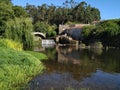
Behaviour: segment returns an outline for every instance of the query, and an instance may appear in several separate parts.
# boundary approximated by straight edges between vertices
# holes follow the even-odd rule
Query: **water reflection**
[[[73,90],[81,90],[81,88],[82,88],[86,90],[119,90],[120,88],[120,54],[119,56],[120,50],[114,49],[107,49],[109,50],[101,49],[81,49],[77,47],[69,46],[58,46],[54,48],[49,48],[45,50],[45,52],[48,56],[49,58],[49,60],[43,62],[45,65],[46,66],[46,70],[44,74],[36,77],[31,81],[30,86],[31,84],[30,89],[33,90],[51,90],[49,89],[58,90],[70,90],[67,88],[71,88]]]

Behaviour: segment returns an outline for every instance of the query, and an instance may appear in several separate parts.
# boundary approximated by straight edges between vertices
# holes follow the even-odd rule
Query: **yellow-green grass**
[[[24,51],[16,51],[16,50],[4,47],[0,47],[0,90],[18,90],[23,89],[32,78],[34,76],[38,74],[42,73],[45,67],[44,66],[40,61],[40,59],[46,59],[46,56],[45,55],[40,53],[35,53],[28,51],[28,53]],[[37,56],[35,55],[37,54]]]
[[[11,48],[15,50],[22,51],[23,47],[23,45],[19,42],[14,41],[9,39],[1,39],[0,37],[0,47],[4,47]]]

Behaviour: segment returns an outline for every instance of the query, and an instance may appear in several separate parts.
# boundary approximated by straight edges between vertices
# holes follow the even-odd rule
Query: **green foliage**
[[[70,21],[74,22],[87,23],[91,23],[92,21],[96,21],[100,20],[100,11],[96,8],[92,7],[88,4],[86,2],[82,2],[75,4],[77,3],[73,1],[75,0],[68,0],[64,2],[62,6],[56,6],[52,4],[53,5],[48,5],[44,4],[40,6],[28,5],[27,4],[26,9],[28,13],[33,19],[34,24],[39,21],[46,22],[47,22],[47,23],[52,25],[53,24],[59,25],[60,24],[65,24],[65,23]]]
[[[55,32],[56,28],[56,25],[48,25],[47,37],[57,36],[56,35],[56,30]]]
[[[34,27],[34,31],[39,32],[46,33],[48,29],[47,26],[48,28],[48,24],[44,23],[46,22],[41,22],[39,21],[35,23]]]
[[[23,47],[23,46],[20,42],[16,42],[12,40],[6,39],[0,39],[0,47],[4,47],[11,48],[15,50],[22,51]]]
[[[11,0],[3,0],[1,1],[0,2],[0,36],[3,36],[9,39],[11,39],[18,42],[23,43],[23,48],[26,49],[32,49],[33,47],[33,38],[31,34],[32,29],[33,25],[32,24],[32,20],[29,18],[27,18],[27,12],[20,6],[13,6],[11,2]],[[17,17],[19,18],[16,18]]]
[[[91,26],[84,26],[82,32],[82,36],[85,37],[89,36],[93,31],[95,28],[95,26],[93,25],[89,25]]]
[[[27,17],[28,15],[24,8],[21,6],[13,6],[12,9],[13,7],[15,17]]]
[[[11,0],[0,0],[0,2],[8,4],[11,4]]]
[[[83,28],[82,34],[84,39],[83,38],[83,42],[91,44],[89,43],[92,43],[98,41],[102,42],[104,46],[107,46],[120,47],[119,44],[120,46],[120,19],[117,19],[113,20],[109,20],[103,21],[96,25],[97,26],[91,26],[93,27],[89,26],[88,28],[88,26]]]
[[[14,49],[3,48],[5,47],[0,47],[0,81],[1,79],[0,84],[0,90],[20,90],[24,88],[27,84],[30,79],[31,81],[31,78],[37,74],[43,73],[42,72],[44,68],[45,68],[41,62],[38,60],[42,58],[37,57],[37,58],[33,56],[32,55],[22,51],[21,52],[13,50]],[[43,57],[42,59],[46,56],[44,55],[39,53],[40,54],[36,54],[41,56],[39,57]]]
[[[12,6],[9,2],[8,4],[8,0],[4,0],[6,1],[3,0],[1,1],[0,2],[0,35],[4,35],[3,34],[5,30],[5,22],[9,20],[10,19],[14,18],[14,11],[12,10]]]
[[[56,34],[56,30],[55,32],[56,28],[56,25],[50,25],[45,22],[41,22],[40,21],[36,22],[36,24],[34,26],[34,31],[39,32],[43,32],[41,33],[47,34],[47,37],[55,36]]]
[[[76,6],[73,11],[73,14],[75,14],[74,17],[76,20],[77,21],[84,23],[91,23],[91,22],[100,20],[100,11],[96,8],[92,7],[85,2],[84,1],[82,2],[77,5]]]
[[[96,31],[99,32],[99,30],[103,32],[106,32],[112,36],[116,35],[120,33],[120,30],[119,29],[120,29],[119,25],[116,22],[114,22],[114,20],[112,21],[111,20],[108,20],[108,21],[104,21],[99,24],[98,27]],[[101,28],[100,28],[101,27]],[[101,30],[100,29],[101,29]]]
[[[26,49],[32,49],[33,47],[33,37],[31,33],[32,31],[32,26],[33,28],[32,22],[30,18],[16,18],[11,20],[10,20],[6,22],[5,36],[6,38],[21,42],[22,44],[23,42],[23,48]]]

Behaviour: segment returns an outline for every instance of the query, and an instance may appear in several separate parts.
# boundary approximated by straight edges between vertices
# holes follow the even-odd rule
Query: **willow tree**
[[[29,18],[14,18],[16,19],[12,19],[6,22],[5,37],[13,40],[18,41],[22,43],[23,43],[24,50],[25,49],[32,49],[33,47],[33,37],[31,33],[32,31],[33,25],[32,24],[32,20]]]

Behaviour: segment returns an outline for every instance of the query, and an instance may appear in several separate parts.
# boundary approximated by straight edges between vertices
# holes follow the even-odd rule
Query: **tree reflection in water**
[[[45,73],[41,76],[41,75],[36,77],[36,78],[31,81],[32,88],[38,87],[40,90],[48,90],[48,88],[52,87],[58,90],[60,90],[57,88],[63,88],[71,86],[71,87],[76,88],[79,90],[78,88],[84,87],[93,90],[101,90],[101,89],[105,90],[110,89],[108,90],[120,89],[120,54],[119,56],[120,50],[116,49],[107,49],[109,50],[101,49],[81,49],[77,47],[65,46],[59,46],[55,48],[46,49],[45,53],[48,55],[49,60],[43,61],[43,62],[46,67]],[[36,82],[39,82],[39,85],[37,86]],[[65,90],[64,88],[63,90]]]

